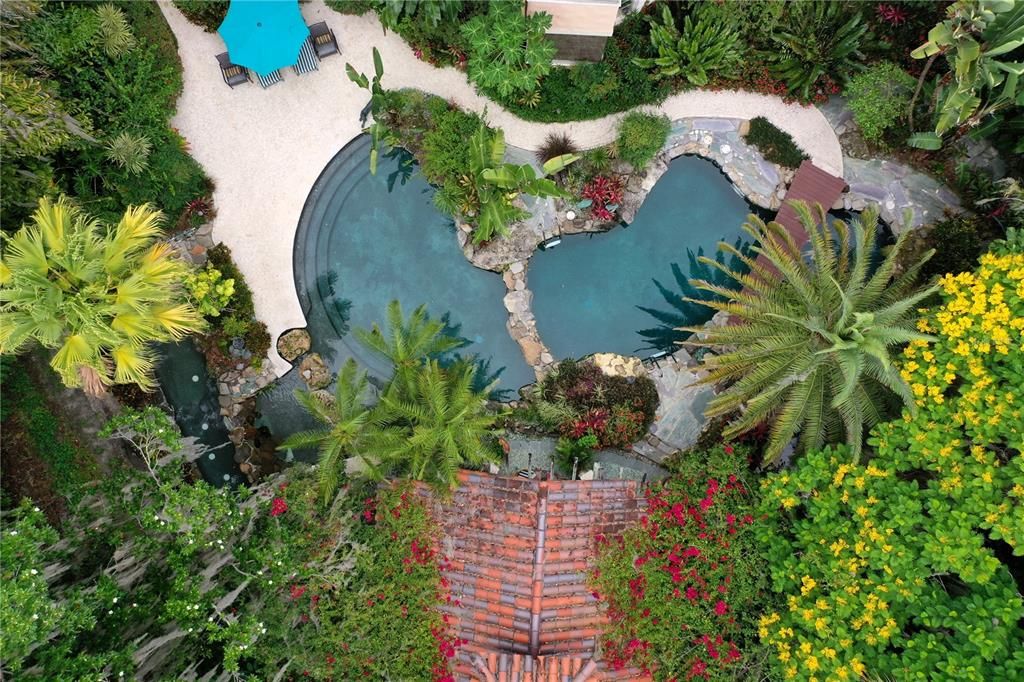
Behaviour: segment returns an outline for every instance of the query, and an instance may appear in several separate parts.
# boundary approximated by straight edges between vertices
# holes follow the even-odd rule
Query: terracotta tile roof
[[[640,517],[645,503],[635,481],[542,481],[462,471],[461,484],[448,502],[431,501],[443,533],[441,548],[450,562],[445,575],[450,584],[451,602],[445,607],[456,635],[468,643],[459,649],[455,678],[461,682],[571,681],[582,672],[585,680],[645,680],[636,670],[610,672],[599,659],[592,662],[604,616],[586,584],[585,574],[594,551],[597,532],[612,536]],[[428,488],[418,488],[425,497],[431,497]]]

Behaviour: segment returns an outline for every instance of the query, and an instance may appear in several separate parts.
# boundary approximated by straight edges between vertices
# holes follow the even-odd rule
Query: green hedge
[[[802,161],[810,157],[797,145],[789,134],[779,129],[763,117],[758,117],[750,121],[750,127],[745,139],[748,143],[757,147],[766,160],[790,168],[797,168]]]
[[[201,26],[208,32],[215,32],[226,15],[229,4],[228,0],[174,0],[174,4],[191,23]]]

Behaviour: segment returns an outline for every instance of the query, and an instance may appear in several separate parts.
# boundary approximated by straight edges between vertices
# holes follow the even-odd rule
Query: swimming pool
[[[400,150],[380,158],[376,176],[369,173],[369,138],[364,135],[351,142],[329,163],[313,187],[300,218],[294,249],[294,269],[297,290],[315,350],[335,371],[351,356],[378,378],[387,378],[390,369],[385,361],[365,349],[349,331],[383,322],[389,301],[399,299],[407,314],[423,303],[432,317],[445,320],[452,334],[468,340],[462,354],[479,356],[489,376],[498,375],[501,388],[513,391],[535,379],[532,371],[506,329],[507,314],[501,302],[507,290],[499,274],[476,268],[467,261],[457,244],[454,222],[433,206],[433,188],[415,172],[411,157]]]
[[[715,258],[719,240],[734,243],[746,236],[740,228],[749,213],[760,211],[735,192],[734,186],[712,162],[691,155],[674,159],[645,199],[632,224],[605,233],[567,236],[555,249],[537,252],[530,261],[527,282],[534,295],[533,309],[540,336],[556,358],[580,357],[597,352],[612,352],[627,355],[648,355],[655,349],[671,350],[680,336],[672,331],[675,326],[701,324],[713,315],[711,308],[682,302],[682,297],[696,294],[686,283],[691,277],[708,278],[712,272],[695,261],[700,253]]]

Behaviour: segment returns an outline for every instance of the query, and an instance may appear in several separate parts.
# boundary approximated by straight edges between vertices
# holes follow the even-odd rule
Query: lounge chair
[[[257,77],[261,86],[265,89],[275,84],[279,83],[283,80],[279,70],[275,70],[264,76],[257,73]]]
[[[227,52],[217,55],[224,82],[233,88],[237,85],[247,82],[251,82],[251,78],[246,68],[232,63]]]
[[[297,62],[292,68],[297,75],[301,75],[307,73],[318,70],[319,66],[319,59],[313,46],[312,40],[308,39],[302,44]]]
[[[319,22],[308,27],[310,31],[310,38],[314,46],[316,53],[319,58],[323,58],[333,54],[341,54],[340,48],[333,32],[325,22]]]

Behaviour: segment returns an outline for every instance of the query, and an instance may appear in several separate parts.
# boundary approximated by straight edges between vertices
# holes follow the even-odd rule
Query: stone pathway
[[[301,5],[306,22],[327,21],[339,39],[344,55],[323,60],[319,71],[299,77],[285,69],[284,82],[265,90],[254,84],[230,89],[223,82],[214,56],[226,49],[220,37],[188,22],[168,0],[158,3],[176,36],[184,71],[184,88],[172,123],[190,143],[190,150],[216,184],[214,196],[218,214],[213,224],[213,240],[226,243],[252,288],[257,315],[267,326],[274,342],[284,331],[306,325],[294,286],[292,263],[294,236],[301,210],[314,181],[333,155],[360,132],[359,115],[369,96],[349,81],[344,71],[346,60],[362,73],[372,71],[371,50],[375,45],[383,56],[385,88],[417,87],[447,99],[469,110],[486,113],[489,123],[504,130],[508,143],[527,151],[537,149],[550,132],[566,132],[583,150],[611,143],[624,112],[597,120],[551,125],[523,121],[475,92],[463,72],[453,68],[439,69],[419,61],[395,32],[385,34],[373,13],[360,17],[340,15],[316,0]],[[712,116],[740,120],[763,116],[792,135],[820,167],[839,175],[843,169],[842,152],[833,130],[818,108],[786,104],[779,98],[752,93],[691,91],[670,97],[659,107],[645,109],[663,112],[674,120]],[[270,360],[279,375],[289,370],[291,365],[272,350]]]
[[[843,163],[843,176],[849,186],[849,191],[835,207],[861,212],[869,203],[879,204],[881,217],[896,234],[940,219],[946,210],[956,212],[960,210],[959,198],[943,184],[932,177],[903,164],[887,159],[860,159],[844,154]],[[852,114],[842,97],[834,97],[820,109],[839,139],[848,141],[856,129]],[[912,212],[909,224],[903,219],[907,209]],[[981,149],[975,153],[981,158],[988,158]]]

